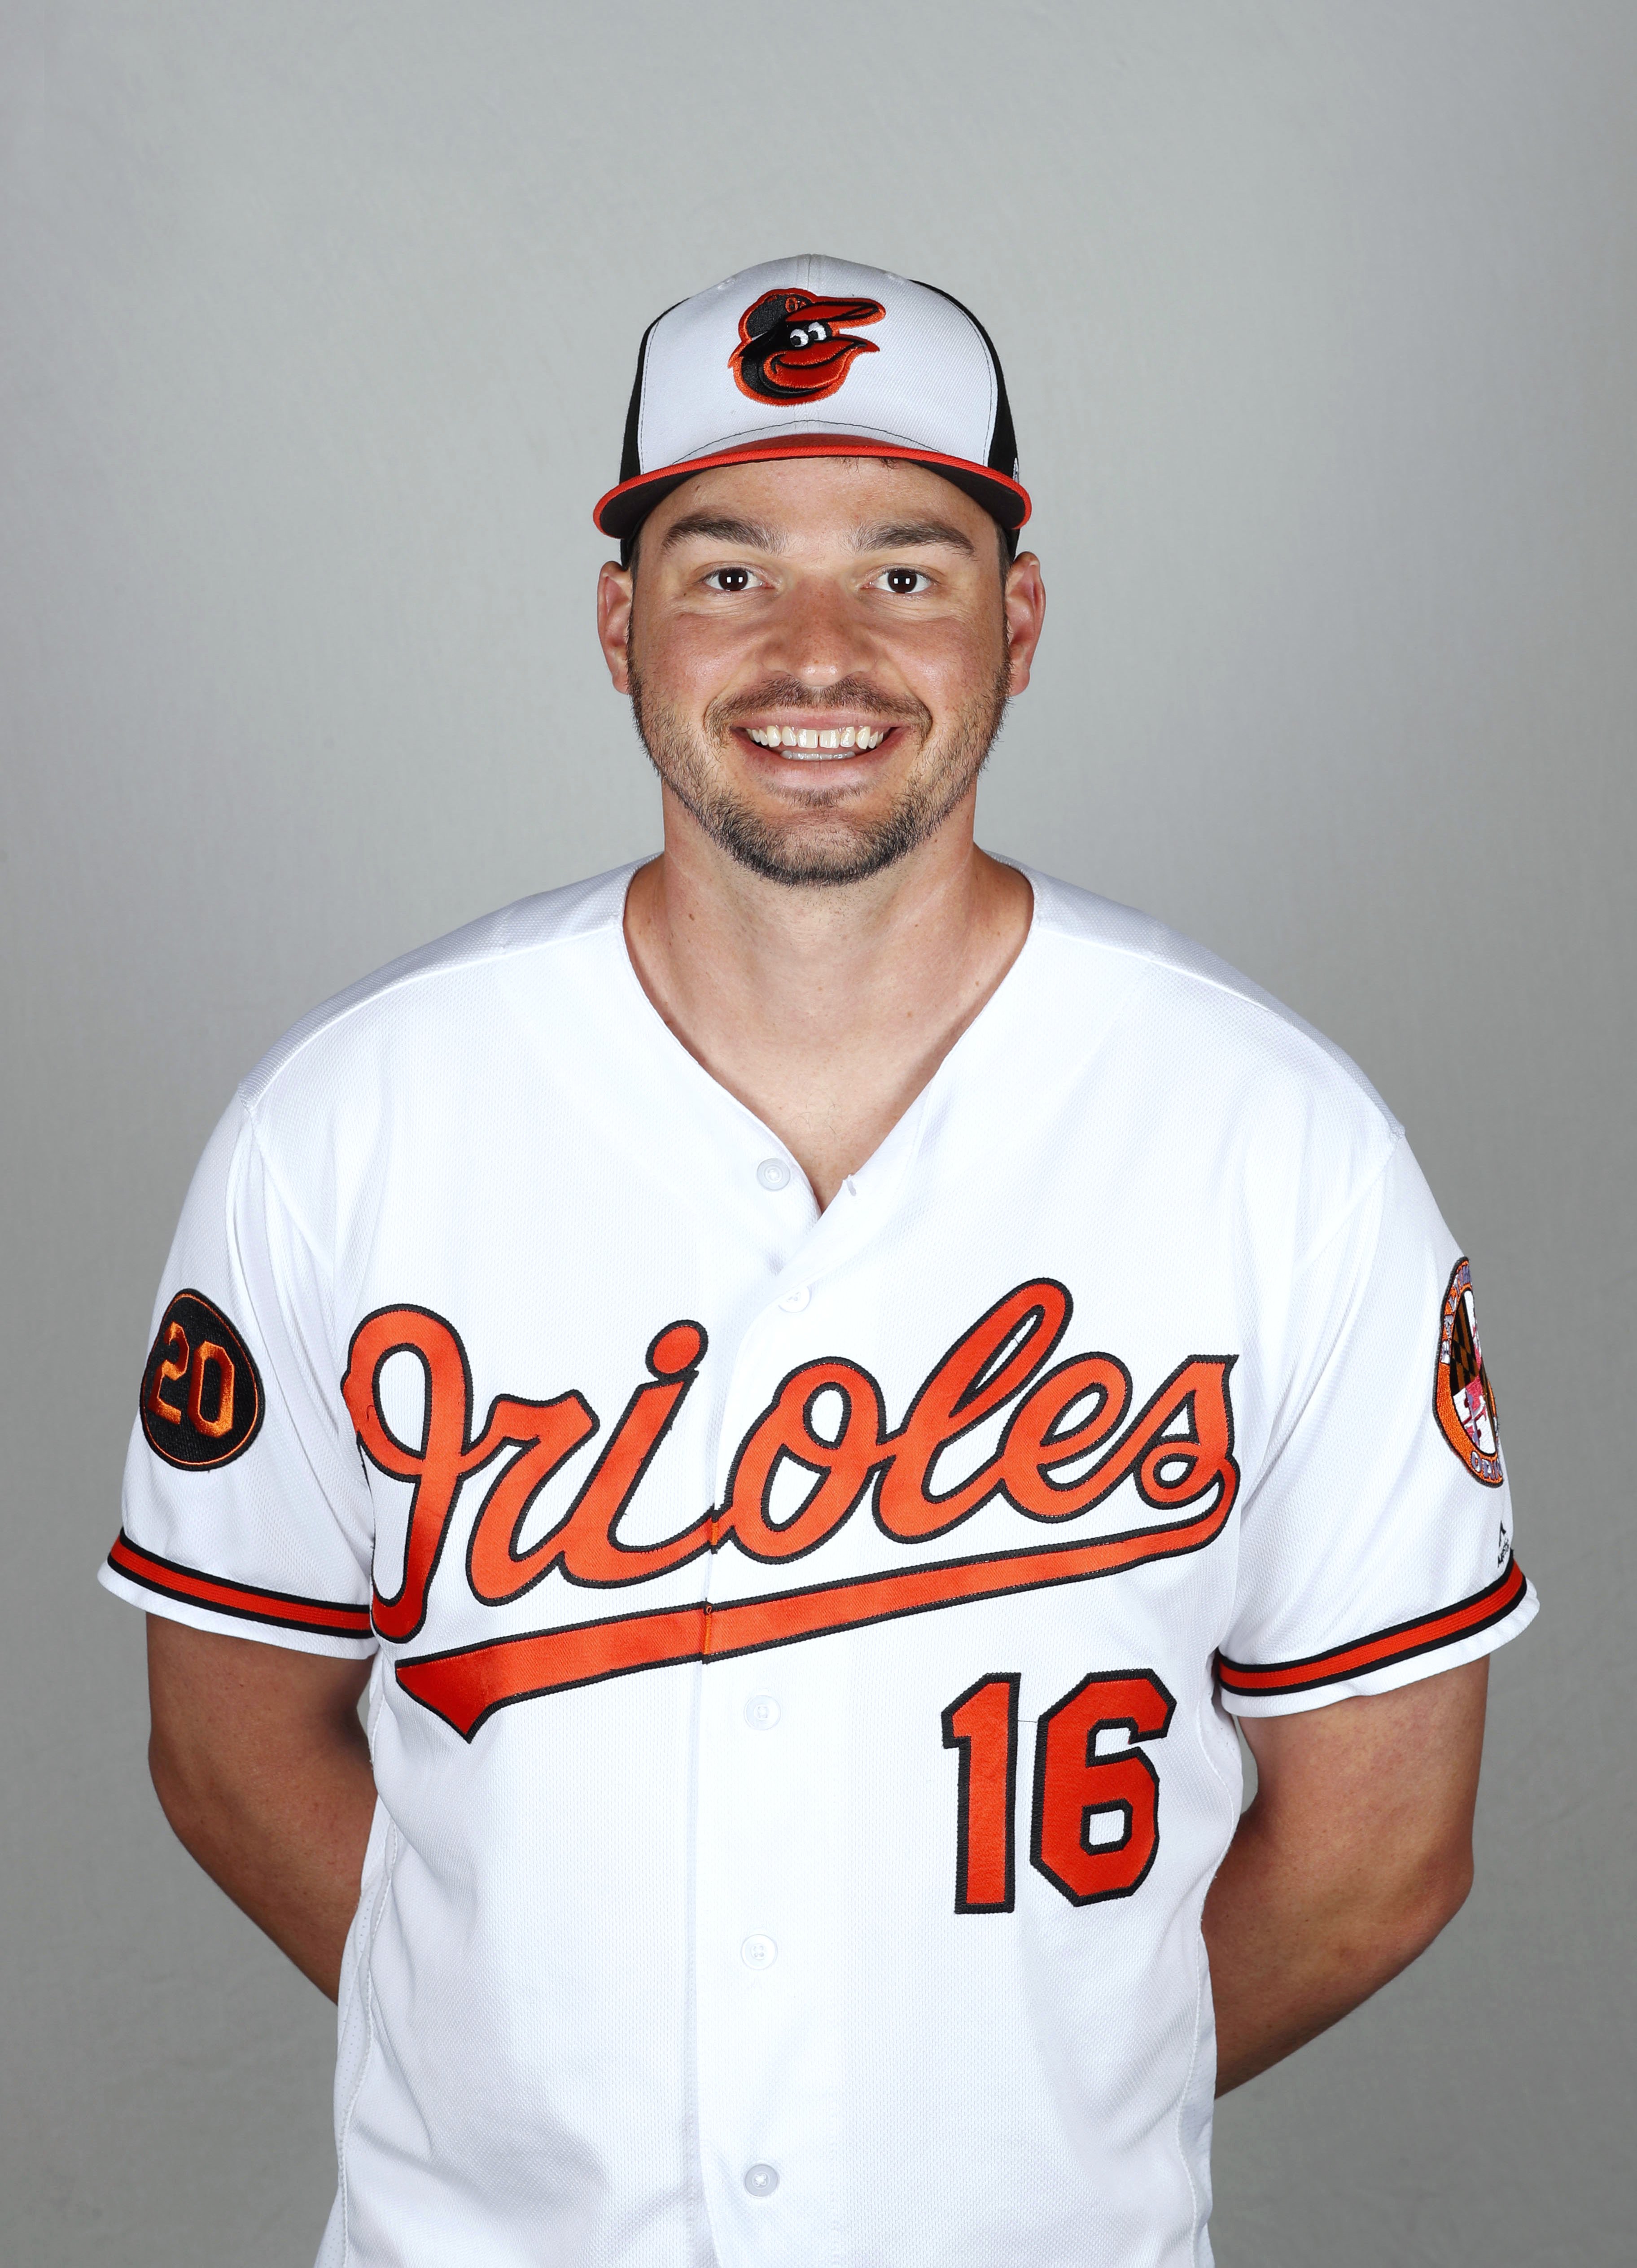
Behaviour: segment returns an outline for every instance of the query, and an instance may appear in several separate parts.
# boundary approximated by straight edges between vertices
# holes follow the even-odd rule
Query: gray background
[[[935,279],[981,311],[1006,358],[1052,605],[1038,677],[1008,726],[983,799],[988,842],[1165,916],[1240,964],[1349,1049],[1400,1113],[1477,1275],[1540,1624],[1497,1663],[1474,1898],[1433,1953],[1357,2018],[1225,2106],[1217,2151],[1223,2268],[1629,2263],[1633,2024],[1632,1078],[1637,154],[1637,13],[1626,0],[1243,0],[572,7],[508,0],[151,0],[144,6],[7,0],[0,32],[0,664],[4,759],[6,1580],[0,1587],[4,1834],[0,2256],[34,2268],[306,2268],[328,2205],[330,2012],[171,1843],[144,1779],[140,1617],[96,1592],[156,1277],[195,1157],[239,1076],[306,1006],[383,960],[490,906],[653,846],[657,795],[592,643],[593,499],[613,478],[636,339],[653,313],[738,266],[816,247]]]

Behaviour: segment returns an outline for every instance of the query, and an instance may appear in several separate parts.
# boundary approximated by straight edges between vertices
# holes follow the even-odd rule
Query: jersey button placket
[[[812,1773],[830,1750],[821,1719],[790,1704],[781,1651],[734,1660],[709,1658],[709,1640],[700,1692],[697,1792],[696,2036],[702,2169],[724,2268],[781,2268],[800,2232],[789,2219],[828,2162],[828,2134],[821,2119],[815,2152],[793,2138],[792,2123],[807,2098],[791,2080],[811,2029],[815,1926],[803,1850]],[[785,1157],[751,1155],[748,1205],[765,1223],[758,1241],[770,1264],[760,1306],[744,1319],[724,1398],[715,1501],[725,1502],[735,1453],[795,1366],[811,1352],[828,1241],[807,1180]],[[748,1559],[731,1541],[710,1559],[704,1594],[713,1607],[793,1588],[793,1571]]]
[[[802,1756],[789,1744],[797,1725],[785,1696],[770,1687],[781,1657],[774,1655],[708,1663],[703,1674],[699,1792],[697,2026],[702,2158],[712,2215],[719,2220],[717,2254],[726,2265],[753,2260],[782,2268],[785,2245],[797,2240],[785,2220],[790,2200],[806,2193],[800,2150],[789,2150],[789,2077],[796,2037],[806,2029],[802,2006],[809,1923],[791,1879],[800,1845]]]

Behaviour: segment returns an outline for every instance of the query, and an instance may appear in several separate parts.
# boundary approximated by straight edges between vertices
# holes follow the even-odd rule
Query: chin
[[[839,823],[832,817],[815,824],[770,820],[741,804],[722,803],[693,814],[713,841],[740,865],[764,879],[793,887],[838,887],[862,881],[896,865],[933,830],[924,811],[902,806],[873,822]]]

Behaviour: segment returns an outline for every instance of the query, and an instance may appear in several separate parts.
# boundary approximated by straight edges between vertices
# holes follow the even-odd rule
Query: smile
[[[852,726],[824,730],[794,728],[787,725],[746,729],[748,736],[756,745],[800,757],[874,749],[886,738],[889,728],[875,730]]]

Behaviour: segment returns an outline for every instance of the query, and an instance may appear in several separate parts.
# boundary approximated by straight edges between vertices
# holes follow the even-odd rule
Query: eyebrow
[[[666,550],[693,537],[769,552],[778,552],[785,548],[785,540],[765,525],[741,518],[717,514],[703,510],[683,515],[667,529],[660,549]]]
[[[948,523],[932,519],[925,520],[885,522],[857,530],[852,540],[855,550],[871,551],[941,546],[972,555],[975,549],[970,538],[959,528]]]
[[[665,534],[662,551],[694,538],[777,554],[787,549],[787,539],[764,524],[742,518],[701,510],[681,516]],[[882,522],[855,530],[852,547],[859,553],[940,546],[974,556],[974,545],[963,531],[951,524],[934,519]]]

